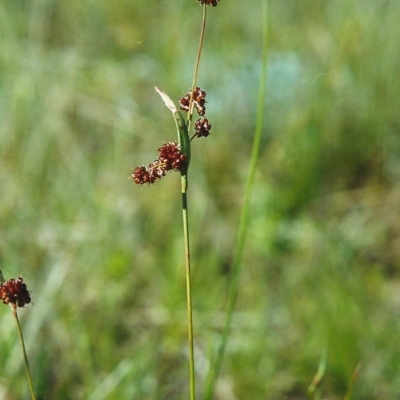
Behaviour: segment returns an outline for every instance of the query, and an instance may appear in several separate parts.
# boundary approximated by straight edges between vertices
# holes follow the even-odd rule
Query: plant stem
[[[321,357],[317,372],[314,377],[312,381],[308,387],[307,392],[308,396],[310,400],[317,400],[321,399],[321,389],[320,387],[325,376],[326,370],[327,361],[328,353],[327,349],[324,349],[321,355]]]
[[[347,391],[345,395],[344,400],[351,400],[354,385],[359,375],[361,367],[361,362],[359,362],[356,367],[351,376]]]
[[[35,400],[35,396],[33,388],[32,380],[29,365],[24,342],[22,331],[19,320],[16,308],[12,307],[11,307],[13,315],[16,321],[20,340],[23,352],[24,360],[25,363],[28,380],[30,390],[31,398],[33,400]]]
[[[247,231],[250,208],[250,202],[255,178],[256,166],[258,161],[265,105],[267,73],[268,45],[268,5],[267,0],[261,0],[262,4],[263,28],[262,70],[260,78],[256,126],[255,130],[250,164],[247,178],[242,210],[239,223],[237,241],[232,271],[232,277],[228,299],[227,313],[220,344],[211,366],[206,383],[204,400],[211,400],[221,368],[230,332],[232,319],[238,291],[239,276],[241,268],[243,253]]]
[[[203,45],[205,29],[206,25],[206,10],[207,8],[204,4],[203,9],[203,14],[201,30],[198,49],[195,65],[195,67],[192,84],[191,93],[189,104],[189,109],[187,122],[188,128],[189,133],[190,131],[190,127],[192,119],[193,109],[193,103],[194,89],[196,85],[197,78],[201,55]]]
[[[188,331],[189,353],[189,364],[190,386],[190,399],[195,400],[195,371],[194,348],[193,329],[192,306],[191,277],[191,261],[190,257],[189,234],[188,212],[187,197],[187,175],[181,175],[182,197],[183,223],[185,253],[186,275],[187,306],[188,322]]]
[[[182,197],[183,222],[185,253],[186,275],[187,307],[188,323],[189,362],[190,386],[190,399],[195,400],[195,371],[194,348],[192,305],[191,278],[191,261],[190,256],[189,233],[188,212],[187,193],[188,182],[187,173],[181,176]],[[192,119],[193,109],[193,103],[194,89],[196,84],[201,55],[203,44],[206,22],[206,6],[203,6],[203,16],[200,37],[198,50],[196,59],[190,99],[186,134],[190,131],[190,127]]]

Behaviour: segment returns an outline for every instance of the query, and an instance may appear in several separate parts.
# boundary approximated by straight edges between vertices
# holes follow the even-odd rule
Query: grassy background
[[[179,177],[174,173],[151,187],[136,187],[127,179],[133,167],[153,161],[161,143],[176,139],[173,118],[152,89],[157,84],[174,99],[187,92],[191,83],[202,11],[195,0],[157,1],[5,0],[0,3],[0,265],[7,279],[22,274],[32,293],[34,305],[20,312],[38,399],[188,399],[188,379],[183,256]],[[270,0],[269,5],[269,36],[268,93],[262,149],[233,329],[215,399],[305,399],[307,386],[315,373],[323,350],[328,349],[327,375],[323,385],[325,399],[342,399],[357,363],[363,363],[354,390],[354,399],[388,399],[400,397],[400,250],[400,144],[399,127],[400,3],[393,0],[300,0],[292,1]],[[210,10],[199,83],[207,92],[209,118],[213,124],[211,138],[194,142],[189,195],[194,272],[194,302],[198,390],[200,399],[211,352],[218,342],[224,316],[238,221],[254,128],[262,42],[261,1],[221,1],[218,7]],[[0,315],[0,398],[9,400],[29,398],[15,324],[5,306]]]

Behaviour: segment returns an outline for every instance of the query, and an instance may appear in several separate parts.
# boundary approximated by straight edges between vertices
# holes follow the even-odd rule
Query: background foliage
[[[190,87],[202,12],[196,0],[157,1],[7,0],[0,2],[0,224],[0,264],[7,279],[22,274],[32,292],[34,306],[20,311],[38,399],[186,399],[188,391],[185,301],[179,187],[178,175],[172,175],[151,187],[136,187],[127,178],[134,167],[156,159],[156,149],[164,142],[176,139],[173,119],[153,90],[155,84],[177,99]],[[352,372],[361,361],[361,369],[354,390],[354,398],[367,400],[400,397],[399,274],[400,212],[400,173],[399,128],[400,2],[391,0],[297,0],[293,1],[269,0],[270,47],[264,137],[233,330],[215,399],[304,399],[324,348],[328,348],[327,375],[322,387],[327,400],[344,398]],[[208,116],[213,124],[211,138],[194,142],[190,179],[191,232],[193,249],[195,326],[198,387],[200,397],[212,348],[217,344],[224,316],[236,232],[255,121],[261,46],[261,1],[223,1],[210,11],[199,83],[207,92]],[[0,314],[0,399],[27,399],[27,387],[15,325],[5,307]]]

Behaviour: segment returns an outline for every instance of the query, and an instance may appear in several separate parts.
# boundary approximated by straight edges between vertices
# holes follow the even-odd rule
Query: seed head
[[[193,92],[193,106],[197,109],[198,113],[200,116],[204,116],[206,111],[205,105],[206,101],[205,102],[206,92],[202,90],[200,89],[202,88],[196,87]],[[190,91],[184,96],[179,98],[179,102],[181,110],[188,112],[189,110],[190,101],[191,95],[191,91]]]
[[[186,155],[182,154],[177,143],[175,142],[170,142],[163,145],[159,150],[159,160],[165,164],[166,171],[174,170],[183,171],[186,165]]]
[[[203,118],[196,120],[194,130],[195,128],[195,136],[199,137],[198,138],[202,137],[206,137],[209,136],[212,125],[210,124],[208,119],[204,118]]]
[[[15,279],[13,278],[7,281],[0,285],[0,298],[4,304],[10,304],[14,308],[23,307],[27,304],[31,303],[31,297],[26,285],[23,281],[22,277]]]
[[[217,6],[219,0],[198,0],[201,4],[202,5],[209,5],[213,7]]]
[[[175,142],[168,142],[158,149],[159,154],[159,158],[147,166],[136,167],[131,176],[135,183],[139,185],[147,183],[151,184],[165,176],[167,172],[175,170],[181,172],[185,170],[187,159],[186,155],[185,155],[180,152],[179,145]]]

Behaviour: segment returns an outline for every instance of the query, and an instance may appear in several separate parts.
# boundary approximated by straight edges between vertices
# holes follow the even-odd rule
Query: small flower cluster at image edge
[[[135,168],[131,176],[136,184],[141,185],[146,183],[151,184],[165,176],[170,171],[177,171],[183,174],[186,170],[187,164],[187,159],[186,155],[180,152],[179,144],[175,142],[168,142],[158,149],[159,158],[146,166],[142,165]],[[211,126],[210,122],[204,117],[206,110],[205,103],[206,92],[197,87],[193,90],[192,107],[196,109],[201,118],[195,121],[194,128],[195,132],[194,137],[206,137],[210,135]],[[190,102],[192,91],[189,91],[186,95],[179,98],[180,109],[189,113]]]
[[[0,298],[3,303],[11,306],[15,309],[18,307],[23,307],[27,304],[31,303],[30,293],[27,288],[27,285],[23,282],[23,278],[21,277],[15,279],[13,278],[7,281],[3,282],[0,286]]]
[[[213,7],[217,6],[219,0],[198,0],[201,4],[202,5],[209,5]]]

